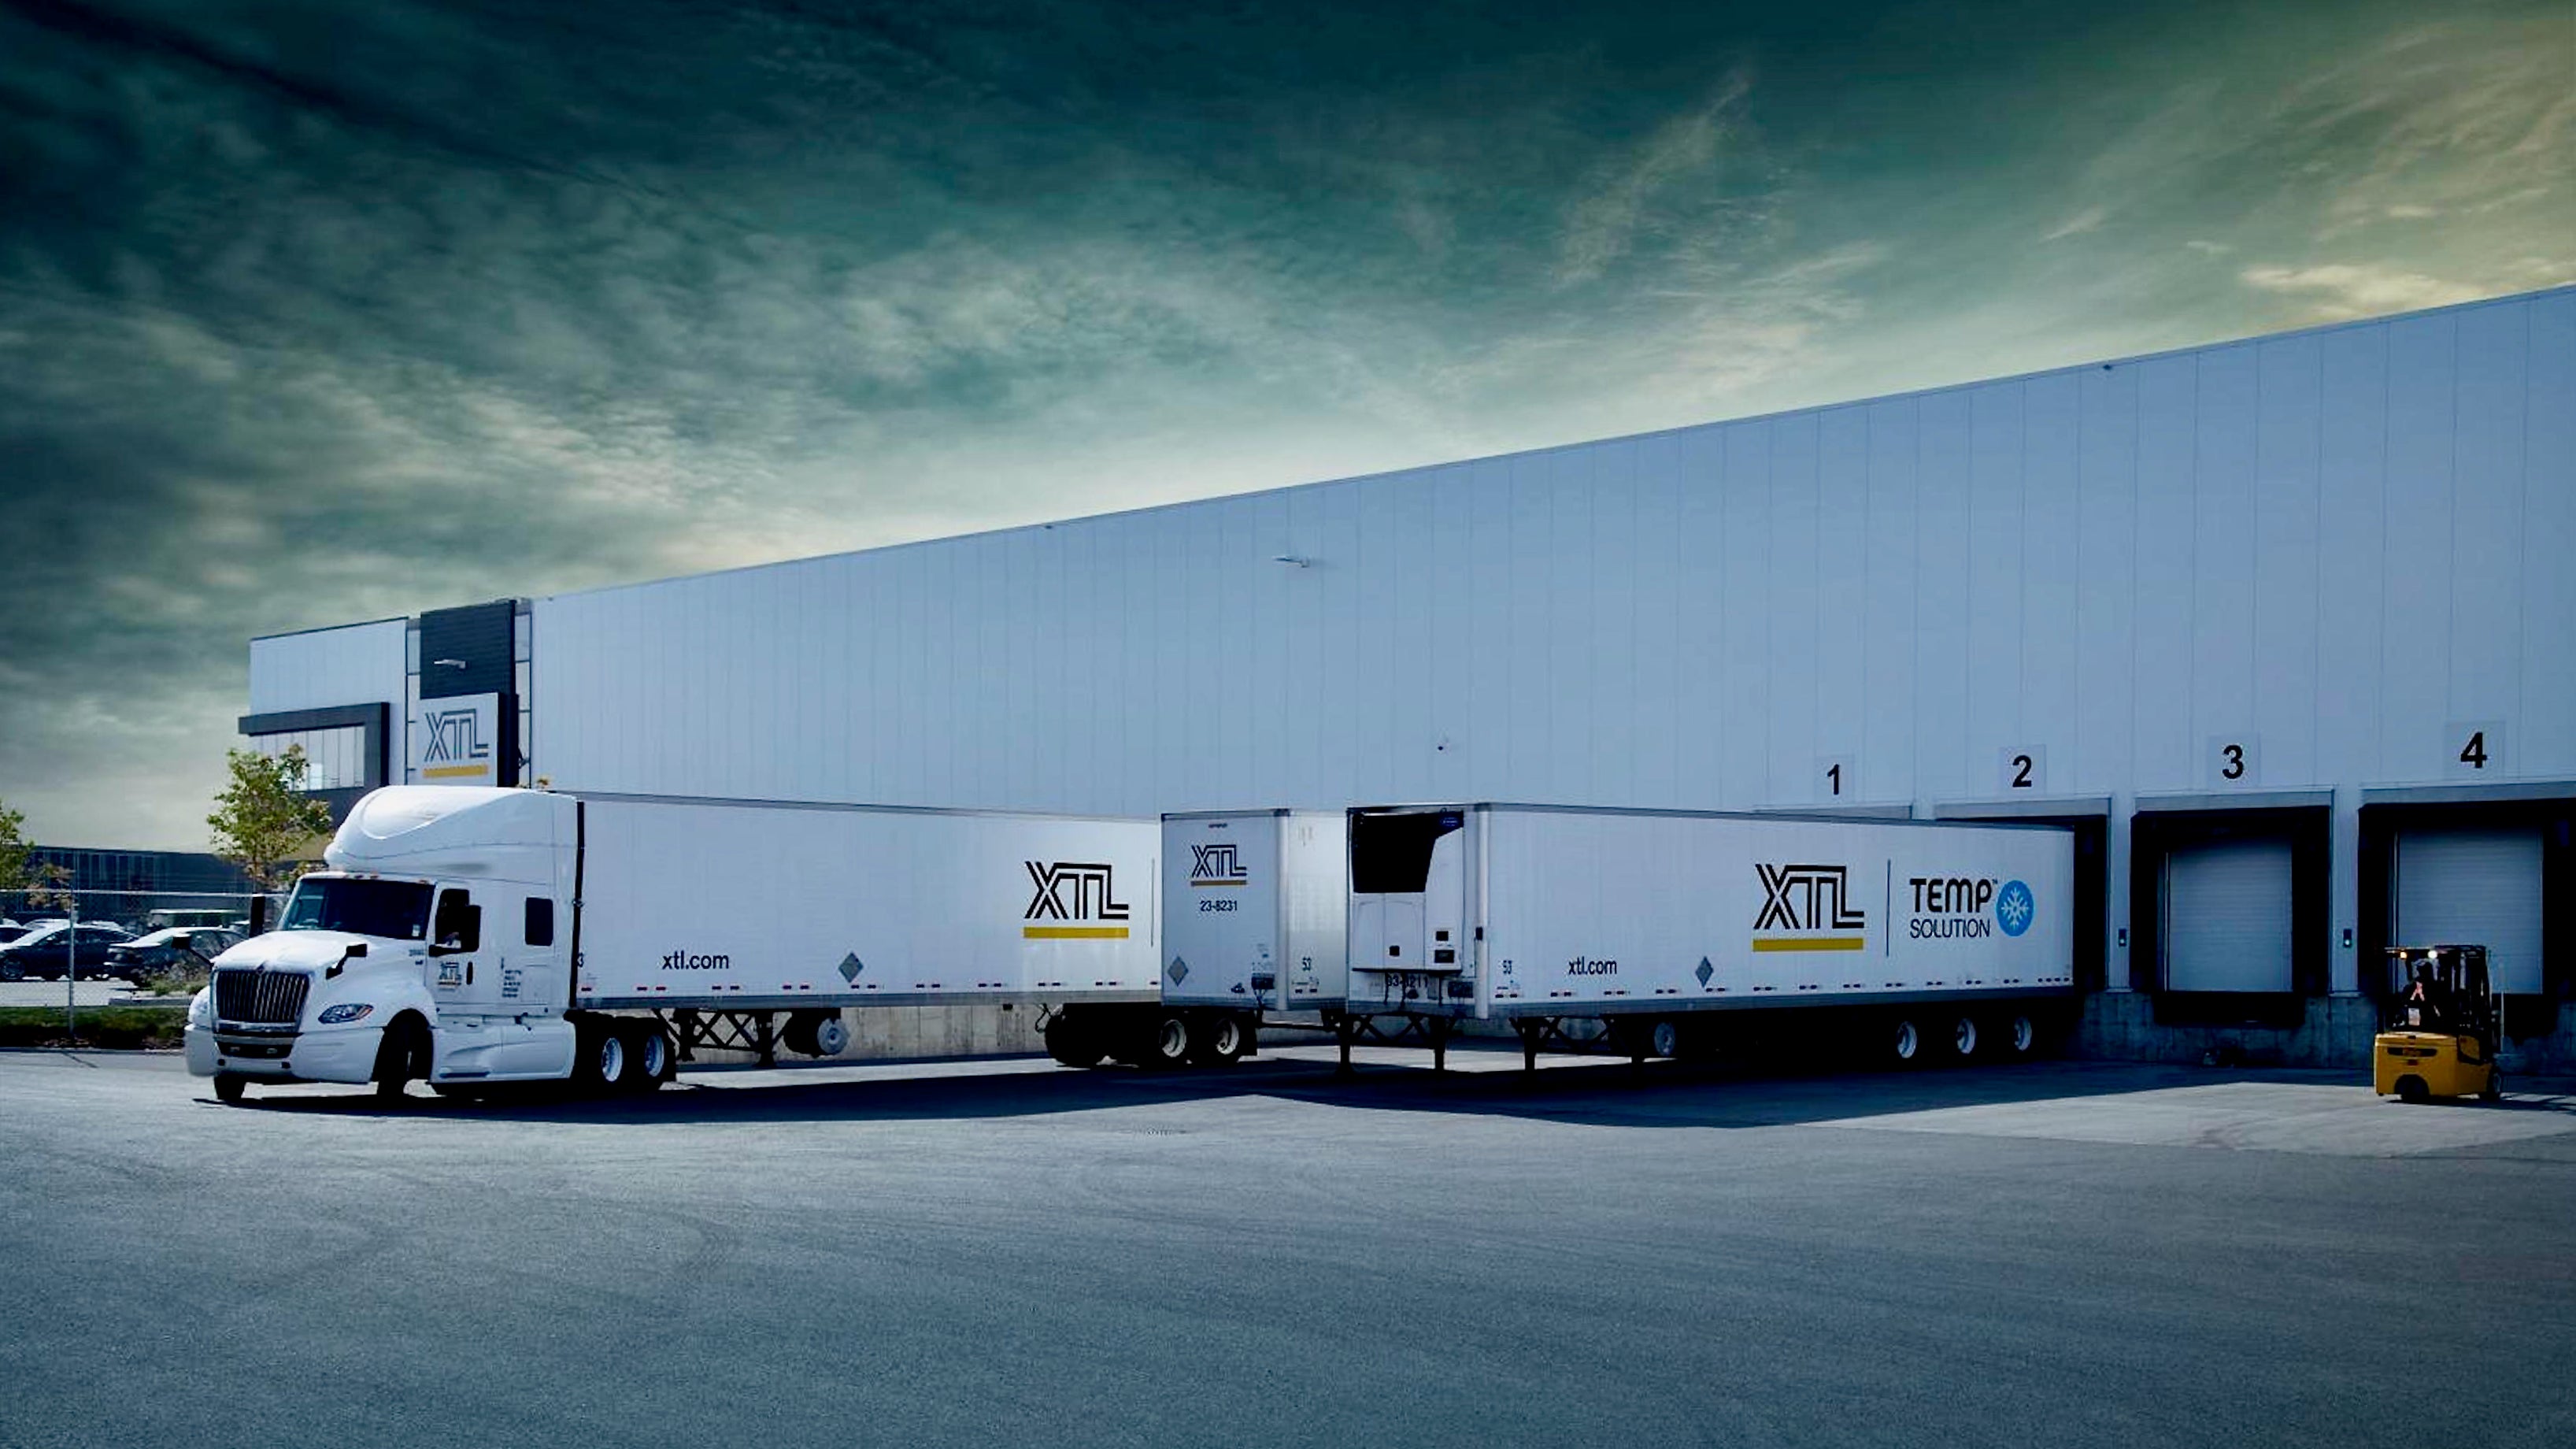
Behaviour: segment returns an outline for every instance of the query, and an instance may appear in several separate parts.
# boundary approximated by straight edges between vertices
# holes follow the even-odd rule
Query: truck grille
[[[305,973],[229,969],[213,972],[216,1015],[221,1023],[292,1027],[298,1025],[312,979]]]

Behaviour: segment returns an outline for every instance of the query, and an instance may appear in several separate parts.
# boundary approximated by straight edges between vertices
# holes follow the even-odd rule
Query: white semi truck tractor
[[[187,1014],[187,1064],[229,1102],[260,1082],[371,1083],[389,1097],[422,1080],[441,1094],[471,1096],[504,1083],[557,1082],[605,1092],[655,1089],[693,1046],[840,1055],[851,1008],[1001,1003],[1043,1014],[1079,1006],[1118,1043],[1145,1041],[1159,1025],[1156,821],[874,807],[695,801],[484,788],[399,786],[372,791],[353,808],[317,871],[299,880],[275,930],[223,952]]]
[[[1349,816],[1349,978],[1340,1047],[1345,1070],[1354,1029],[1370,1016],[1419,1018],[1438,1058],[1456,1021],[1510,1021],[1530,1067],[1549,1042],[1643,1059],[1767,1041],[1853,1046],[1893,1063],[2027,1056],[2075,1009],[2074,836],[2066,828],[1494,804],[1357,808]],[[1607,1028],[1578,1042],[1567,1028],[1580,1022]]]

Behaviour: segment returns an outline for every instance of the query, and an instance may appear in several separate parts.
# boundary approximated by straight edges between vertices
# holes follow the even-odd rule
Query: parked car
[[[137,984],[152,976],[183,969],[210,967],[213,958],[245,938],[241,933],[224,927],[178,926],[155,931],[125,943],[109,946],[106,952],[106,974]]]
[[[41,922],[19,938],[0,946],[0,981],[17,981],[33,978],[60,980],[74,966],[72,954],[76,939],[78,955],[77,966],[83,976],[105,977],[108,973],[107,949],[132,939],[130,933],[110,924],[84,922],[76,928],[63,921]]]

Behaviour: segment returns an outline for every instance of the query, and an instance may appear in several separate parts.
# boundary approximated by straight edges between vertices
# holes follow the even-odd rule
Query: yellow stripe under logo
[[[1249,883],[1244,880],[1211,879],[1211,880],[1195,880],[1191,882],[1193,888],[1241,887]]]
[[[487,776],[492,772],[488,765],[466,765],[428,768],[419,771],[424,778],[454,778],[472,776],[476,777]]]
[[[1866,937],[1848,937],[1800,938],[1759,938],[1751,941],[1751,949],[1757,952],[1858,951],[1866,949]]]
[[[1130,933],[1129,928],[1122,926],[1049,926],[1030,925],[1022,927],[1025,939],[1127,939]]]

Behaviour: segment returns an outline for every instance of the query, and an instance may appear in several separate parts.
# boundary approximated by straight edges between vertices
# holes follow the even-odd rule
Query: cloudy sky
[[[0,0],[0,794],[53,843],[203,848],[202,817],[244,696],[248,636],[1382,469],[1929,385],[2576,282],[2576,4],[2086,5],[1970,1],[1902,6],[1233,5],[1195,17],[1084,3],[476,4]]]

